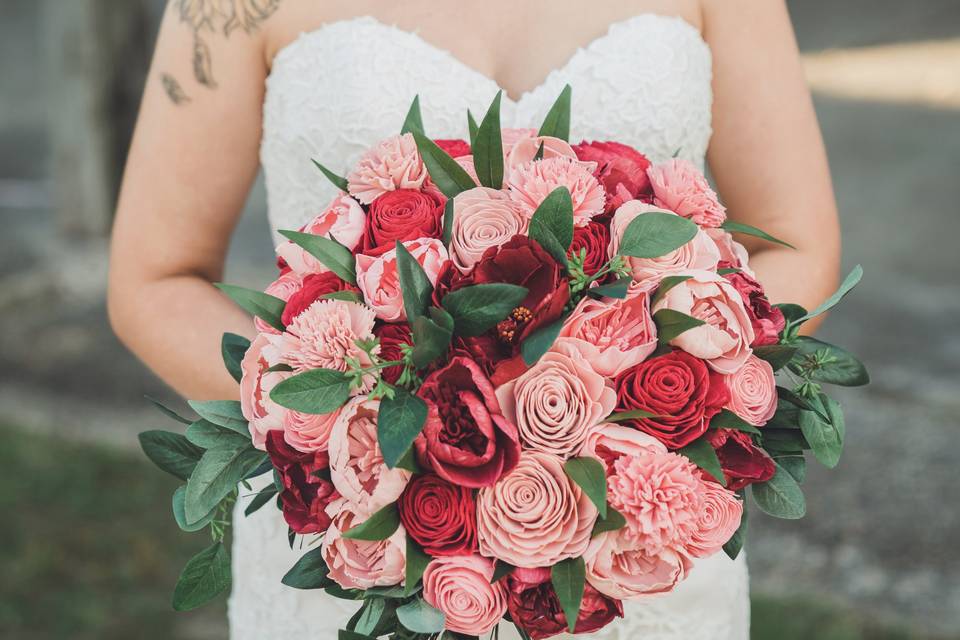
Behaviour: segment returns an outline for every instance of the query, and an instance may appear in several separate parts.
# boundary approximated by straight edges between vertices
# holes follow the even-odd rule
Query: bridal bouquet
[[[783,519],[803,516],[805,451],[830,468],[837,464],[844,441],[844,414],[821,384],[860,385],[868,381],[864,367],[844,349],[798,334],[803,323],[834,306],[861,278],[859,266],[830,299],[813,311],[768,302],[734,233],[786,244],[753,227],[731,222],[702,174],[686,160],[653,165],[638,151],[617,141],[569,143],[570,87],[557,100],[539,131],[500,129],[499,94],[479,124],[469,116],[470,141],[428,139],[415,100],[400,134],[378,143],[343,177],[317,165],[341,192],[301,229],[281,232],[289,240],[277,248],[280,276],[263,292],[221,285],[225,293],[255,316],[258,334],[252,342],[227,333],[222,344],[226,366],[240,383],[240,401],[190,402],[199,417],[187,420],[186,435],[155,431],[142,434],[143,449],[156,464],[185,481],[172,498],[175,520],[188,531],[209,527],[215,543],[188,562],[174,593],[174,607],[185,610],[204,603],[229,586],[229,560],[224,541],[233,502],[242,497],[247,515],[274,500],[289,526],[289,543],[305,551],[282,581],[295,589],[321,589],[331,596],[363,602],[339,637],[349,639],[496,636],[498,623],[510,620],[524,638],[546,638],[563,632],[590,633],[623,615],[622,601],[670,592],[695,568],[694,560],[723,552],[736,558],[746,533],[746,487],[761,510]],[[274,481],[255,493],[248,481],[269,471]]]

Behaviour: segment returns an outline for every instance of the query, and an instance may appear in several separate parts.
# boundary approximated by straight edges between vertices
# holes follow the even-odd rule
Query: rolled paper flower
[[[321,553],[329,569],[329,577],[346,589],[368,589],[379,586],[394,586],[403,582],[405,571],[405,531],[401,525],[388,539],[377,541],[367,541],[345,538],[341,534],[365,521],[363,516],[351,510],[351,505],[342,499],[327,505],[327,512],[333,519],[322,540]]]
[[[398,501],[398,506],[401,520],[407,532],[423,549],[430,556],[470,555],[477,551],[477,546],[475,502],[472,491],[468,488],[453,484],[434,474],[422,474],[414,477],[409,483]]]
[[[516,202],[527,217],[531,217],[538,207],[549,194],[559,187],[565,187],[572,193],[574,226],[585,226],[591,218],[603,212],[605,199],[604,191],[590,170],[577,159],[558,156],[519,165],[510,171],[507,181],[509,195]]]
[[[519,208],[504,192],[484,187],[478,187],[458,194],[454,200],[454,213],[450,251],[450,257],[459,270],[467,272],[475,265],[488,249],[504,244],[516,235],[526,233],[528,220],[521,214]]]
[[[382,323],[373,330],[380,342],[380,358],[385,361],[398,361],[403,359],[403,347],[413,345],[412,332],[408,323]],[[383,379],[392,384],[396,383],[404,369],[404,365],[395,365],[381,370],[381,375]]]
[[[328,457],[326,451],[316,451],[308,453],[299,452],[288,445],[280,431],[273,431],[268,434],[266,449],[283,489],[280,494],[280,506],[285,520],[290,528],[298,534],[322,534],[331,522],[331,516],[326,510],[330,503],[339,497],[332,483],[323,477],[328,465]]]
[[[610,597],[623,600],[640,598],[647,595],[670,592],[688,575],[693,563],[681,553],[667,549],[654,556],[647,555],[643,550],[636,548],[619,532],[605,532],[594,538],[584,555],[586,563],[586,576],[589,583],[600,592]]]
[[[491,583],[494,572],[494,562],[477,554],[434,558],[427,567],[423,575],[423,597],[428,604],[444,613],[446,630],[476,636],[488,633],[499,623],[507,609],[506,588],[502,581]]]
[[[705,177],[692,162],[684,159],[673,159],[665,163],[652,166],[647,171],[654,193],[654,203],[693,221],[702,227],[719,227],[726,219],[726,208],[719,202],[717,195],[710,187]]]
[[[449,155],[454,158],[465,156],[471,154],[471,148],[469,143],[461,139],[437,139],[433,141]]]
[[[369,204],[384,193],[398,189],[420,189],[429,175],[419,154],[413,134],[407,133],[397,136],[387,138],[365,153],[356,166],[347,176],[349,193],[363,204]]]
[[[325,237],[331,237],[352,251],[358,247],[365,227],[366,214],[355,199],[344,193],[340,193],[328,204],[324,211],[300,228],[300,232]],[[325,272],[330,270],[315,257],[293,242],[287,241],[280,244],[276,249],[277,256],[292,270],[302,275]]]
[[[384,193],[370,204],[363,241],[364,253],[382,246],[393,248],[396,241],[407,241],[422,238],[440,238],[442,234],[442,217],[446,199],[441,193],[427,190],[398,189]]]
[[[608,223],[593,220],[585,226],[575,228],[572,242],[568,252],[569,259],[583,254],[583,260],[582,267],[585,274],[596,275],[607,263],[607,250],[610,238]],[[601,285],[605,278],[596,281]]]
[[[518,567],[539,567],[552,565],[562,560],[582,555],[590,541],[590,534],[597,517],[597,509],[583,491],[564,473],[562,458],[538,451],[524,451],[516,468],[495,485],[481,490],[477,497],[477,513],[480,553],[485,556],[499,559]]]
[[[404,322],[406,318],[398,272],[396,247],[388,248],[384,246],[368,254],[357,254],[356,259],[357,282],[366,303],[375,312],[377,317],[386,322]],[[401,243],[423,269],[431,283],[435,284],[441,268],[448,259],[447,250],[442,241],[435,238],[422,238]]]
[[[260,334],[252,342],[241,361],[240,403],[244,418],[248,421],[250,434],[254,445],[257,449],[266,450],[266,437],[271,430],[282,430],[287,410],[271,400],[270,395],[272,388],[292,374],[288,372],[268,370],[281,362],[279,350],[271,345],[265,334]]]
[[[778,401],[774,372],[770,363],[751,355],[739,370],[724,377],[725,384],[730,392],[730,399],[726,407],[738,416],[754,426],[763,426],[772,418],[776,410]]]
[[[685,547],[686,552],[693,557],[704,558],[719,552],[730,539],[740,526],[743,512],[743,505],[734,492],[723,487],[712,480],[702,479],[704,500],[697,522],[696,530]]]

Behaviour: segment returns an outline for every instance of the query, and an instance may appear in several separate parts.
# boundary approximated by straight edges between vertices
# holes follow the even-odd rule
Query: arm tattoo
[[[163,72],[160,77],[163,86],[166,93],[169,98],[175,105],[179,105],[190,102],[190,97],[186,95],[178,81],[171,75]]]

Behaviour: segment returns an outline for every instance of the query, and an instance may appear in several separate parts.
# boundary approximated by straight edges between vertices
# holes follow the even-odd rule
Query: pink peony
[[[485,556],[500,559],[515,566],[528,568],[552,565],[562,560],[579,556],[586,550],[597,515],[597,509],[578,485],[571,481],[564,472],[562,459],[547,453],[536,451],[522,451],[517,467],[493,486],[481,489],[477,496],[477,519],[480,553]]]
[[[683,554],[667,549],[656,555],[651,556],[631,546],[620,532],[606,532],[594,538],[585,554],[587,580],[597,591],[615,599],[636,599],[647,595],[670,592],[684,579],[692,567],[691,561]]]
[[[725,266],[733,268],[739,268],[750,276],[755,278],[755,275],[748,263],[749,259],[749,255],[745,247],[740,243],[735,240],[731,234],[723,229],[717,228],[706,228],[702,230],[714,241],[720,255],[720,262]]]
[[[454,200],[454,215],[450,248],[450,258],[461,271],[467,272],[474,266],[487,249],[502,245],[516,235],[526,233],[528,220],[521,213],[518,207],[504,192],[483,187],[478,187],[458,194]]]
[[[333,483],[341,495],[351,503],[351,508],[358,514],[368,515],[393,502],[400,496],[412,474],[401,468],[389,469],[384,462],[377,440],[377,418],[380,402],[359,397],[353,399],[340,411],[329,437],[330,476]]]
[[[650,450],[656,453],[667,453],[666,447],[656,438],[634,428],[612,423],[600,423],[590,429],[581,451],[579,455],[597,458],[603,461],[607,468],[608,474],[613,472],[613,463],[622,456],[637,456]]]
[[[288,409],[283,418],[282,426],[285,441],[296,450],[303,452],[313,452],[327,449],[331,431],[341,411],[339,410],[326,414],[308,414]]]
[[[572,147],[565,141],[559,138],[548,136],[534,136],[522,138],[512,145],[506,156],[505,168],[507,172],[514,168],[534,160],[541,144],[543,145],[543,159],[559,157],[578,159]],[[592,172],[596,168],[596,163],[584,163],[582,164]]]
[[[682,159],[675,159],[648,168],[647,173],[654,191],[654,203],[693,221],[702,227],[719,227],[726,219],[726,208],[720,203],[715,192],[711,189],[706,179],[692,162]]]
[[[604,376],[594,371],[590,363],[576,350],[562,343],[542,356],[537,363],[523,374],[497,388],[496,394],[506,419],[517,425],[522,445],[526,447],[566,458],[576,455],[582,446],[589,428],[610,414],[616,404],[616,393],[607,385]]]
[[[412,134],[408,133],[403,135],[387,138],[365,153],[356,166],[347,176],[349,192],[363,204],[369,204],[383,193],[397,189],[420,189],[427,178],[428,174],[417,149],[416,143]]]
[[[388,539],[377,541],[367,541],[344,538],[342,533],[362,523],[364,519],[361,515],[352,511],[349,503],[342,499],[330,503],[325,510],[333,519],[324,536],[321,545],[321,553],[329,569],[329,577],[346,589],[367,589],[379,586],[393,586],[403,582],[405,571],[405,531],[401,525]]]
[[[265,288],[264,293],[271,295],[286,302],[302,288],[303,284],[303,277],[298,273],[291,270],[283,273],[273,282]],[[254,317],[254,324],[258,332],[263,333],[279,333],[276,329],[258,317]]]
[[[740,526],[743,510],[743,506],[735,493],[710,480],[702,480],[703,490],[703,505],[700,511],[696,529],[685,549],[692,557],[703,558],[718,553]]]
[[[749,315],[737,290],[723,277],[707,271],[692,270],[683,273],[692,277],[671,288],[652,309],[654,313],[661,309],[671,309],[703,320],[706,324],[687,330],[669,342],[697,358],[705,359],[713,369],[720,373],[732,373],[742,367],[752,353],[750,346],[754,339],[754,332]]]
[[[388,322],[400,322],[406,319],[396,261],[396,248],[365,254],[357,254],[356,259],[357,282],[366,302],[381,320]],[[448,253],[442,241],[434,238],[421,238],[416,240],[402,242],[404,246],[423,268],[431,284],[435,284],[441,268],[448,259]]]
[[[328,204],[324,211],[301,228],[301,232],[324,237],[331,237],[351,250],[357,248],[364,231],[366,215],[355,199],[341,192]],[[287,240],[276,248],[277,255],[294,271],[302,275],[330,271],[320,261],[293,242]]]
[[[559,156],[519,165],[510,171],[506,181],[510,196],[520,207],[527,217],[531,217],[535,210],[552,191],[562,186],[570,191],[573,201],[574,225],[580,227],[585,226],[591,218],[603,212],[605,197],[603,189],[590,170],[577,160],[566,157]]]
[[[241,362],[242,376],[240,386],[240,399],[242,412],[249,425],[249,429],[254,447],[265,451],[268,431],[283,429],[287,409],[273,402],[269,395],[272,388],[292,374],[280,371],[272,372],[266,370],[281,362],[279,351],[271,345],[266,334],[260,334],[252,342]]]
[[[430,562],[423,574],[423,597],[428,604],[444,613],[446,630],[476,636],[485,634],[493,629],[500,621],[507,609],[507,592],[503,581],[491,583],[494,572],[494,561],[475,555],[463,556],[452,556],[436,558]]]
[[[741,418],[755,426],[763,426],[772,418],[776,410],[778,401],[774,372],[770,363],[751,355],[740,369],[731,374],[725,376],[724,380],[731,397],[726,407]]]
[[[530,128],[501,128],[501,135],[502,143],[505,156],[511,152],[514,146],[524,140],[536,137],[538,133],[536,129]]]
[[[646,282],[652,280],[658,280],[664,276],[688,269],[712,270],[716,268],[720,258],[720,254],[714,242],[701,229],[690,242],[662,256],[651,258],[625,257],[632,276],[637,282]],[[618,208],[611,221],[611,239],[609,247],[609,257],[614,257],[619,251],[621,238],[629,225],[639,215],[652,212],[673,213],[638,201],[630,201]]]

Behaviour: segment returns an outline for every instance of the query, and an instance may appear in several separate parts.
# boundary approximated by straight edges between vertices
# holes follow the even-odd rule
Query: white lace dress
[[[426,131],[435,138],[466,138],[466,109],[481,115],[499,88],[494,81],[417,36],[366,17],[333,23],[304,35],[277,54],[267,85],[261,158],[266,175],[270,220],[273,230],[298,228],[333,196],[333,188],[309,161],[313,157],[342,174],[372,144],[398,131],[413,96],[419,93]],[[503,127],[537,127],[565,83],[573,85],[571,140],[617,140],[634,146],[657,162],[677,154],[702,165],[711,132],[711,53],[697,30],[681,19],[643,14],[612,25],[606,34],[576,52],[568,62],[551,73],[541,85],[516,99],[502,98]],[[284,587],[279,580],[304,552],[288,548],[286,524],[271,504],[247,519],[241,512],[247,501],[241,499],[234,517],[233,592],[228,606],[232,640],[262,640],[270,638],[334,638],[356,608],[354,603],[331,598],[321,591],[300,591]],[[626,603],[626,616],[595,635],[599,638],[658,640],[748,640],[749,608],[746,565],[742,557],[734,563],[721,554],[697,563],[689,578],[672,594]],[[500,638],[517,638],[511,625],[502,625]]]

